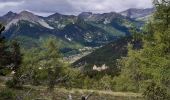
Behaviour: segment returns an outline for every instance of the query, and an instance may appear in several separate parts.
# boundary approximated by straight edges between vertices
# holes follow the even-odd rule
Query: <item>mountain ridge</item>
[[[144,17],[149,16],[153,14],[155,10],[155,8],[147,8],[143,9],[135,8],[132,8],[128,9],[119,13],[122,15],[130,18],[137,19],[139,19]]]
[[[0,22],[4,23],[6,27],[6,32],[5,30],[4,34],[7,38],[11,39],[19,37],[24,37],[24,38],[28,37],[30,39],[36,39],[36,41],[39,41],[39,38],[46,37],[55,37],[59,39],[58,41],[62,41],[65,42],[66,46],[64,47],[71,47],[68,45],[82,45],[79,47],[96,47],[104,45],[117,39],[126,36],[130,35],[129,29],[131,29],[134,25],[141,27],[143,22],[137,21],[126,16],[123,16],[119,13],[113,12],[100,14],[96,14],[91,12],[83,12],[77,16],[73,15],[65,15],[57,13],[47,16],[48,17],[39,16],[35,14],[28,11],[23,11],[19,13],[8,12],[6,15],[0,17]],[[33,42],[27,41],[28,42],[32,43]],[[30,43],[25,43],[28,44]]]

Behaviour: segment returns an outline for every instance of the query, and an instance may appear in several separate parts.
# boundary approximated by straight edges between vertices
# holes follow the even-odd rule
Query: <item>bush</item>
[[[9,88],[22,88],[22,83],[21,82],[14,79],[10,80],[9,79],[6,83],[6,86]]]
[[[0,94],[0,100],[16,100],[16,94],[10,89],[5,89],[1,91]]]
[[[154,83],[151,83],[144,92],[143,94],[146,99],[147,100],[169,100],[168,94],[166,89]]]
[[[13,88],[15,85],[15,83],[11,80],[9,80],[6,82],[6,86],[9,88]]]

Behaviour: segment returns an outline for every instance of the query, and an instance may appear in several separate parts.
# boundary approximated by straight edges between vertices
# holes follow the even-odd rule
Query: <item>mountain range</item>
[[[99,69],[101,65],[102,66],[107,66],[108,69],[104,71],[103,71],[100,73],[106,72],[107,74],[112,73],[116,73],[117,69],[118,71],[119,69],[117,65],[118,63],[117,61],[122,57],[126,57],[127,55],[128,49],[128,45],[129,43],[133,44],[134,48],[136,49],[140,49],[142,47],[142,43],[139,41],[134,42],[132,37],[130,36],[126,36],[109,43],[102,47],[97,49],[91,53],[83,57],[72,63],[72,66],[79,68],[84,72],[84,71],[88,71],[87,75],[91,74],[90,75],[94,73],[94,68],[96,65]],[[129,18],[142,21],[146,21],[153,15],[154,9],[129,9],[120,13],[124,16],[130,17]]]
[[[138,20],[145,19],[146,19],[152,15],[155,10],[154,8],[141,9],[131,8],[130,9],[120,12],[121,15],[126,16],[130,18]]]
[[[135,19],[138,18],[143,17],[151,15],[153,11],[150,9],[143,9],[145,10],[137,9],[129,9],[129,10],[118,13],[114,12],[99,14],[95,14],[91,12],[84,12],[78,15],[79,16],[71,15],[64,15],[57,13],[54,14],[47,17],[39,16],[27,11],[23,11],[19,13],[9,12],[5,15],[0,17],[0,22],[4,24],[6,26],[6,30],[3,34],[9,39],[18,39],[24,47],[28,48],[36,46],[38,46],[41,41],[49,37],[54,37],[58,41],[59,47],[64,48],[78,49],[84,47],[95,47],[104,45],[114,40],[124,36],[129,36],[130,34],[129,29],[131,29],[134,25],[140,27],[145,23],[141,21]]]

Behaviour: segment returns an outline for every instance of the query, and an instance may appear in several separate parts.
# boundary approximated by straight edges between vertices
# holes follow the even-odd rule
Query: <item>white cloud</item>
[[[36,12],[39,14],[44,14],[53,13],[57,12],[67,14],[76,14],[81,12],[85,12],[89,11],[97,13],[109,12],[114,11],[121,11],[130,8],[147,8],[152,7],[152,0],[0,0],[0,13],[2,14],[9,11],[9,10],[13,11],[18,12],[22,10],[27,10],[31,11]]]
[[[104,11],[119,11],[124,10],[130,8],[147,8],[152,6],[152,0],[68,0],[75,8],[79,8],[77,9],[81,11],[86,10],[98,11],[96,12],[101,11],[102,13],[102,11],[106,12]]]
[[[0,5],[0,10],[7,7],[15,7],[20,5],[24,2],[23,1],[21,2],[1,2]]]

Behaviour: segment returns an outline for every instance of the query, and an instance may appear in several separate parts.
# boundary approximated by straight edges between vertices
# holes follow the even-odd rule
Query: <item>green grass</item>
[[[121,92],[104,91],[93,90],[89,90],[75,89],[68,90],[63,88],[55,88],[54,92],[48,92],[46,87],[44,86],[25,86],[24,88],[19,90],[13,89],[11,90],[18,96],[24,96],[24,100],[66,100],[68,99],[68,95],[71,94],[73,100],[81,100],[81,96],[90,94],[91,92],[92,94],[92,96],[88,99],[91,100],[144,100],[141,94],[137,93],[125,92],[127,93]],[[0,87],[0,92],[5,89],[5,86],[1,84]]]
[[[72,89],[58,88],[58,87],[54,89],[54,92],[51,92],[47,91],[47,87],[45,86],[37,86],[23,85],[25,86],[21,89],[10,89],[6,88],[4,84],[5,82],[4,77],[0,77],[0,92],[6,90],[11,91],[17,96],[24,96],[23,100],[66,100],[68,99],[68,95],[71,94],[73,100],[81,100],[81,96],[91,94],[89,93],[93,93],[91,97],[87,100],[145,100],[141,97],[143,96],[139,93],[125,92],[120,92],[106,91],[96,90],[78,89]],[[1,100],[1,96],[0,99]]]

